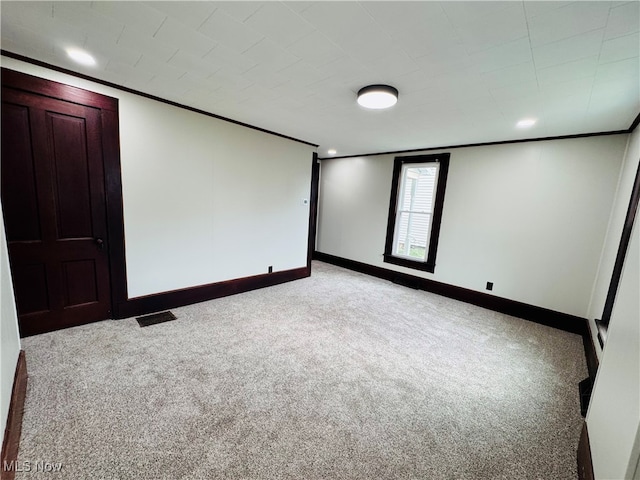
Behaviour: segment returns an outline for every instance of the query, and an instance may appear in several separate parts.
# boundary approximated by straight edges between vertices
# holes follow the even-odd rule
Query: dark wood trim
[[[126,318],[178,307],[223,297],[271,286],[307,277],[310,275],[310,268],[305,267],[225,281],[166,292],[133,298],[121,303],[118,309],[118,318]]]
[[[324,253],[315,251],[314,259],[397,283],[410,287],[427,291],[499,312],[572,333],[584,335],[588,332],[587,320],[584,318],[492,295],[399,272]]]
[[[629,128],[629,133],[631,133],[637,128],[640,123],[640,112],[636,117],[632,123]]]
[[[115,98],[5,68],[0,68],[2,85],[15,89],[100,109],[102,129],[102,150],[105,174],[105,189],[108,238],[106,243],[109,254],[109,261],[111,296],[111,316],[118,318],[117,307],[127,299],[127,287],[122,186],[119,131],[119,101]]]
[[[437,249],[448,173],[450,154],[445,152],[440,154],[399,157],[395,157],[393,171],[385,245],[385,250],[383,256],[385,262],[419,270],[427,271],[433,273],[435,269]],[[396,221],[396,212],[399,193],[400,179],[403,166],[409,164],[427,163],[428,162],[440,164],[436,189],[436,196],[434,200],[434,209],[427,256],[424,262],[411,260],[406,258],[399,257],[392,255],[393,247],[394,233]]]
[[[0,476],[1,480],[13,480],[15,477],[15,469],[10,469],[5,470],[5,465],[14,465],[17,460],[22,426],[22,422],[27,389],[27,370],[26,359],[24,350],[20,350],[18,358],[15,373],[6,426],[3,439],[2,452],[2,464],[0,467]]]
[[[34,65],[42,67],[126,92],[161,102],[170,105],[239,125],[252,129],[315,147],[319,145],[238,121],[222,116],[181,104],[94,77],[41,61],[2,49],[0,49],[0,55]],[[578,138],[631,133],[640,124],[640,113],[627,130],[620,130],[559,136],[539,137],[528,139],[522,139],[444,146],[380,152],[341,156],[321,157],[317,159],[323,160],[369,156],[423,152],[446,149],[486,146],[530,142]]]
[[[607,337],[608,331],[608,324],[605,324],[601,319],[595,319],[595,322],[597,330],[597,338],[599,342],[601,349],[604,349]]]
[[[310,203],[309,246],[308,265],[303,268],[244,278],[130,299],[128,298],[125,249],[122,185],[119,139],[118,99],[22,73],[2,68],[2,81],[12,87],[63,100],[101,108],[103,133],[103,152],[105,168],[105,185],[108,231],[107,247],[109,252],[111,283],[111,318],[125,318],[221,297],[310,276],[310,259],[314,248],[316,215],[319,166],[316,153],[313,164]]]
[[[608,326],[613,309],[618,288],[631,235],[640,199],[640,162],[639,162],[629,202],[618,249],[611,279],[603,311],[601,320],[604,325]]]
[[[45,79],[2,67],[2,84],[11,88],[28,92],[34,92],[40,95],[56,99],[61,99],[68,102],[100,109],[117,112],[118,108],[118,99],[80,88]]]
[[[313,153],[312,160],[312,169],[310,195],[309,228],[307,259],[307,267],[310,271],[313,253],[316,245],[317,223],[318,201],[320,166],[317,153]]]
[[[441,224],[448,174],[450,154],[446,153],[437,155],[440,166],[437,183],[434,209],[430,237],[429,250],[427,258],[427,264],[432,267],[431,273],[435,270],[437,249],[439,242],[439,236]]]
[[[107,214],[108,244],[111,286],[112,305],[111,312],[113,318],[118,318],[118,306],[128,298],[125,247],[123,199],[120,151],[119,114],[117,109],[114,111],[103,111],[102,116],[103,149],[105,169],[105,189]]]
[[[387,218],[387,224],[384,255],[385,261],[390,261],[386,258],[391,255],[395,226],[396,210],[398,193],[402,163],[396,158],[394,161],[392,176],[391,190],[389,204],[389,208]]]
[[[416,270],[425,271],[430,273],[434,273],[435,269],[435,263],[423,262],[416,260],[411,260],[406,258],[400,257],[395,256],[390,254],[384,253],[383,256],[384,262]]]
[[[579,480],[595,480],[589,440],[587,424],[585,420],[583,424],[577,451],[577,460],[578,476]]]
[[[599,132],[559,136],[541,137],[522,139],[499,141],[485,142],[469,144],[458,144],[434,147],[419,148],[404,150],[388,151],[338,156],[324,157],[318,158],[322,161],[338,159],[398,154],[409,154],[413,153],[455,149],[462,148],[478,147],[500,145],[514,144],[532,142],[559,140],[582,138],[626,134],[630,133],[630,130],[614,130],[616,131]]]
[[[37,60],[5,50],[0,50],[0,54],[7,57],[69,75],[96,83],[125,92],[133,94],[196,113],[258,131],[315,147],[319,145],[255,126],[206,111],[192,107],[136,90],[84,74],[51,64]]]
[[[597,356],[596,349],[593,339],[592,333],[589,324],[587,324],[587,330],[583,336],[583,344],[588,371],[592,384],[595,380],[595,378],[599,365],[599,361]]]

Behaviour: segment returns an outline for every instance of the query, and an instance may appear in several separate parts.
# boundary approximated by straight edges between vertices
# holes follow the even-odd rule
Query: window
[[[436,255],[450,154],[446,154],[395,157],[384,261],[411,268],[434,272]]]

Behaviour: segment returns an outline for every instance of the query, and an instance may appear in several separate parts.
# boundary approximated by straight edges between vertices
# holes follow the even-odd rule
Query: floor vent
[[[169,311],[162,312],[135,318],[141,327],[144,327],[166,322],[177,319],[173,313]]]

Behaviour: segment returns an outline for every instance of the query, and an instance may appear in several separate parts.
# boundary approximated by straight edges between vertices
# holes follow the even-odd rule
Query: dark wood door
[[[2,96],[1,193],[11,269],[21,334],[30,335],[110,318],[111,302],[108,256],[104,168],[102,154],[101,111],[94,108],[3,87]]]

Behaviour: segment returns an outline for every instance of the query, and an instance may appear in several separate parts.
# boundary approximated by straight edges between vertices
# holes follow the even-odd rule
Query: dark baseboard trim
[[[587,332],[583,336],[583,343],[589,376],[592,382],[594,382],[598,367],[599,367],[599,361],[597,356],[595,344],[594,343],[590,325],[587,322]]]
[[[578,476],[579,480],[595,480],[589,441],[587,425],[586,421],[584,421],[577,452],[577,458]]]
[[[580,411],[583,418],[586,418],[587,413],[593,388],[593,382],[591,377],[587,377],[578,383],[578,388],[580,404]]]
[[[151,313],[232,295],[279,284],[303,278],[310,276],[310,268],[306,267],[299,268],[231,280],[155,294],[130,299],[119,304],[117,318],[127,318]]]
[[[22,426],[22,422],[27,388],[27,370],[25,352],[21,350],[18,357],[10,403],[2,447],[2,464],[0,467],[0,476],[1,480],[13,480],[15,477],[15,471],[12,467],[5,470],[5,466],[16,465],[17,460]]]
[[[583,335],[588,333],[587,319],[528,304],[492,295],[403,273],[320,252],[314,252],[314,259],[397,283],[410,287],[427,291],[502,313],[521,318],[572,333]]]

